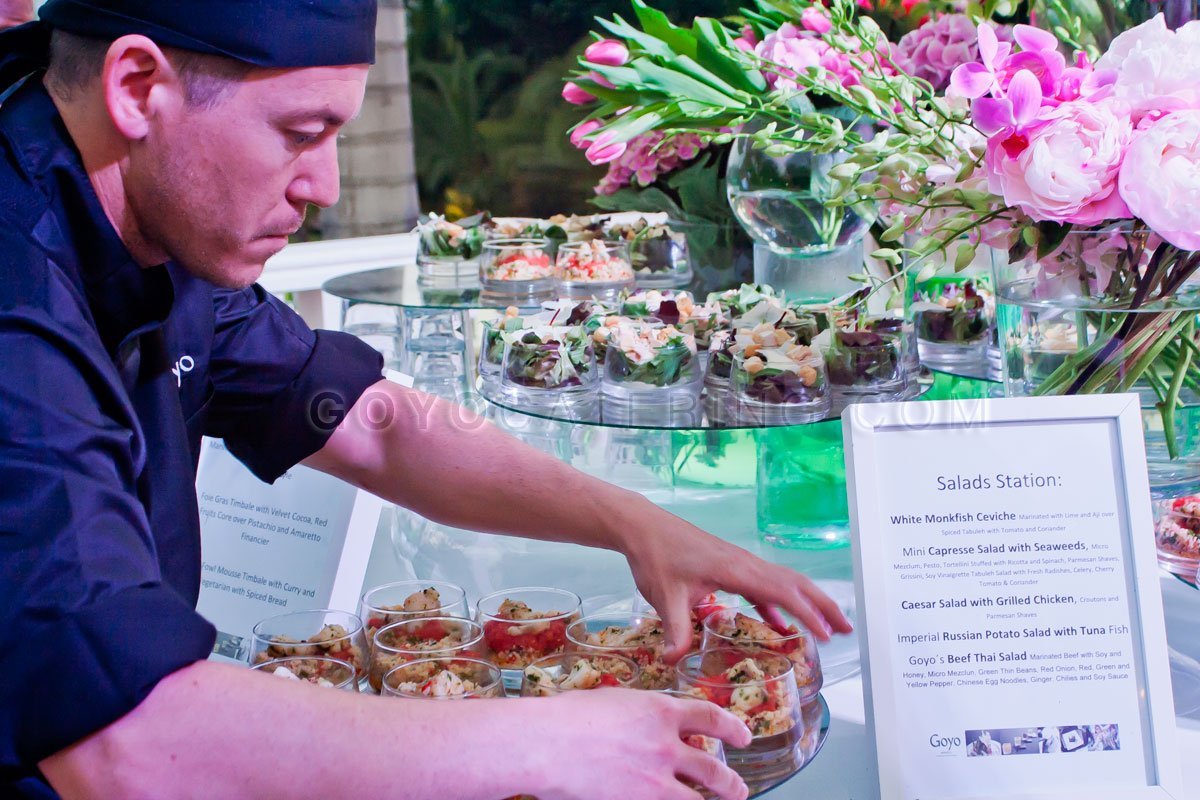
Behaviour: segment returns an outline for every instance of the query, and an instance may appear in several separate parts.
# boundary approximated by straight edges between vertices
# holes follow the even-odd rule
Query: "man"
[[[0,30],[22,25],[34,19],[32,0],[0,0]]]
[[[0,141],[0,620],[9,643],[0,656],[0,796],[91,798],[446,797],[487,800],[526,792],[542,798],[693,798],[687,779],[729,799],[746,796],[738,776],[679,739],[700,732],[742,747],[750,740],[745,726],[718,708],[647,693],[602,690],[544,700],[398,705],[337,692],[322,692],[207,662],[215,631],[193,611],[199,583],[198,517],[193,479],[200,436],[217,436],[262,479],[272,481],[301,460],[443,523],[505,534],[576,542],[623,552],[642,591],[664,616],[673,657],[689,647],[688,606],[717,587],[743,594],[774,615],[782,605],[823,637],[850,627],[835,605],[803,578],[710,536],[629,492],[601,483],[484,426],[461,425],[461,411],[380,379],[380,357],[352,336],[309,330],[283,305],[254,285],[267,259],[283,247],[309,205],[330,206],[338,196],[337,133],[360,108],[374,45],[375,0],[48,0],[39,23],[0,35]],[[336,430],[322,423],[331,405],[351,409]]]

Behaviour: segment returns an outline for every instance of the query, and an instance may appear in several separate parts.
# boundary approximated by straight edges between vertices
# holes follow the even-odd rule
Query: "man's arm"
[[[128,800],[190,798],[388,798],[420,800],[436,797],[483,800],[534,792],[542,800],[583,797],[649,800],[698,797],[674,778],[678,773],[731,800],[746,798],[746,787],[733,771],[679,741],[682,735],[700,733],[722,738],[734,746],[747,746],[751,734],[735,717],[713,706],[651,693],[610,690],[566,693],[555,698],[435,702],[380,699],[290,682],[235,667],[202,662],[168,676],[136,709],[100,732],[41,762],[40,769],[64,800],[106,797]]]
[[[668,513],[640,495],[593,478],[505,434],[462,407],[382,380],[361,397],[325,446],[304,463],[341,478],[440,523],[462,528],[600,547],[624,553],[643,594],[663,616],[673,658],[685,653],[691,641],[688,609],[708,593],[720,589],[740,594],[770,611],[774,606],[785,608],[824,640],[833,631],[846,633],[852,629],[839,608],[808,579],[788,569],[764,561]]]

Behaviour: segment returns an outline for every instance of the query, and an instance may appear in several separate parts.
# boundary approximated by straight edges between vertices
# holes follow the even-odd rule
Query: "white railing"
[[[340,300],[324,294],[320,291],[322,284],[329,279],[350,273],[415,263],[417,248],[417,234],[408,233],[294,244],[269,261],[259,283],[269,291],[281,296],[290,293],[297,311],[314,327],[336,327],[340,321]]]

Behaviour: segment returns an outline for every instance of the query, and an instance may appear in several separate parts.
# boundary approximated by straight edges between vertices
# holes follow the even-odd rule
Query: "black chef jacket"
[[[161,678],[210,654],[215,630],[195,612],[201,565],[195,471],[202,434],[218,437],[263,480],[272,481],[323,445],[333,429],[315,408],[350,407],[382,374],[381,356],[351,335],[312,331],[290,309],[257,286],[238,291],[218,289],[172,264],[140,269],[107,219],[56,107],[35,76],[0,105],[0,632],[0,797],[54,797],[36,771],[37,762],[119,719],[144,699]]]

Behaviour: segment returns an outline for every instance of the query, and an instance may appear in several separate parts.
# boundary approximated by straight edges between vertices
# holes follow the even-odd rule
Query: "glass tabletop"
[[[477,275],[458,278],[431,278],[420,276],[415,263],[350,274],[331,279],[321,286],[324,292],[349,302],[402,307],[453,310],[502,309],[511,303],[489,302],[481,296],[481,288]]]

